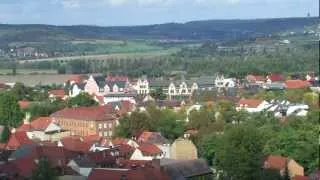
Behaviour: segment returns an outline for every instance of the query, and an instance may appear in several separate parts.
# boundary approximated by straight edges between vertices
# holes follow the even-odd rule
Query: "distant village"
[[[144,112],[151,103],[160,109],[170,109],[178,111],[184,108],[187,116],[183,121],[188,122],[189,114],[193,111],[198,111],[209,102],[215,104],[214,99],[206,102],[197,101],[195,97],[207,93],[215,93],[218,100],[230,100],[237,111],[245,111],[249,113],[268,112],[281,121],[285,121],[287,116],[307,116],[310,105],[303,103],[295,103],[279,99],[270,99],[246,98],[241,96],[243,92],[257,93],[261,91],[281,91],[289,89],[297,89],[310,88],[316,93],[320,93],[319,79],[312,72],[303,77],[287,79],[281,74],[271,73],[266,76],[250,74],[243,79],[235,77],[225,77],[222,73],[215,76],[203,76],[186,79],[183,75],[179,80],[161,78],[155,79],[144,77],[133,79],[126,76],[112,76],[74,75],[64,83],[63,88],[50,90],[48,94],[51,101],[59,99],[63,101],[83,93],[89,94],[100,105],[91,107],[76,107],[66,108],[53,113],[49,116],[30,119],[30,113],[26,112],[23,122],[19,127],[10,129],[11,135],[8,141],[0,145],[0,179],[24,179],[30,177],[39,159],[45,155],[56,168],[57,166],[61,175],[60,179],[77,179],[100,180],[104,179],[121,180],[143,180],[152,178],[153,180],[213,179],[214,171],[205,160],[199,157],[197,148],[190,138],[197,132],[191,129],[185,131],[183,135],[173,141],[169,141],[159,132],[142,131],[131,138],[114,137],[114,130],[119,124],[118,119],[135,111]],[[270,155],[265,158],[264,168],[276,169],[282,175],[287,168],[291,179],[299,180],[308,179],[304,173],[304,168],[293,159],[280,156]],[[4,91],[11,89],[15,82],[0,83],[0,89]],[[19,102],[20,108],[25,109],[34,102],[23,100]],[[155,92],[162,93],[166,98],[158,99],[151,95]]]

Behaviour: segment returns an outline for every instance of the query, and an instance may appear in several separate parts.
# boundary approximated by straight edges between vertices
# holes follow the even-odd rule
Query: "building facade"
[[[113,112],[112,107],[102,106],[97,107],[89,107],[67,108],[59,111],[51,115],[51,116],[56,123],[58,123],[61,128],[70,131],[72,135],[87,136],[94,135],[98,135],[101,137],[113,137],[113,131],[117,123],[117,116],[115,112]]]

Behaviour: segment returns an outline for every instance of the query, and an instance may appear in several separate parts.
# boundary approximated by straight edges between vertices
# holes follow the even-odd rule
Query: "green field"
[[[17,74],[29,75],[34,74],[57,74],[57,70],[47,69],[18,69],[16,70]],[[12,73],[12,69],[0,69],[0,75],[5,75],[10,74]]]

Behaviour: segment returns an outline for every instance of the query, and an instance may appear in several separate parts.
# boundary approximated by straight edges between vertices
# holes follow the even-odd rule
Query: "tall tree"
[[[11,127],[16,127],[19,125],[23,118],[23,114],[19,106],[17,98],[11,93],[7,92],[3,93],[0,93],[0,124],[3,125]]]
[[[89,94],[85,93],[81,93],[75,97],[69,99],[68,104],[69,107],[74,107],[83,106],[87,107],[94,106],[98,105],[98,104]]]
[[[33,180],[58,180],[58,174],[56,170],[50,163],[47,158],[41,158],[36,168],[33,172],[31,178]]]
[[[263,153],[262,154],[263,145],[261,136],[258,130],[253,127],[249,126],[239,125],[240,126],[235,126],[225,132],[223,136],[221,141],[218,141],[216,153],[216,159],[215,161],[219,169],[223,170],[224,174],[233,179],[243,180],[252,179],[259,179],[261,172]]]

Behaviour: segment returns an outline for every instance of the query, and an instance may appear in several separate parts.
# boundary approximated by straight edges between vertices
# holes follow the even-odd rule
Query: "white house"
[[[164,156],[160,148],[153,144],[142,144],[138,147],[137,147],[131,156],[130,160],[147,160],[160,159],[164,158]]]
[[[143,78],[139,78],[135,86],[134,87],[134,88],[137,92],[139,94],[146,95],[150,93],[149,81],[148,81],[146,77],[141,77]]]
[[[258,99],[241,99],[238,103],[236,109],[237,111],[244,110],[250,113],[259,112],[263,111],[264,110],[269,107],[270,107],[270,104],[266,101]]]
[[[232,88],[236,87],[236,83],[234,78],[224,78],[224,76],[222,75],[217,75],[215,81],[215,87],[220,88]]]

